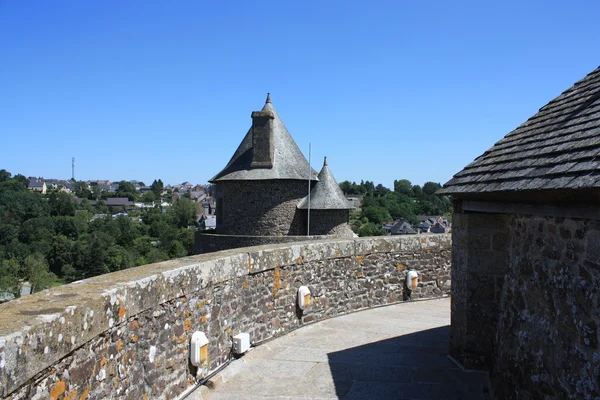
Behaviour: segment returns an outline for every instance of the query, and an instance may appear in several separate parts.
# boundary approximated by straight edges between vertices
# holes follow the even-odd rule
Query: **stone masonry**
[[[205,231],[196,231],[195,236],[195,241],[193,250],[194,254],[200,254],[242,247],[246,247],[273,244],[291,243],[296,242],[312,241],[320,239],[333,239],[329,236],[320,236],[316,235],[306,236],[274,236],[224,235],[209,233]]]
[[[344,237],[349,238],[353,237],[353,232],[350,228],[348,223],[349,221],[349,214],[348,210],[311,210],[311,226],[310,233],[314,235],[332,235],[338,237]]]
[[[0,305],[0,395],[11,400],[58,398],[171,399],[231,357],[232,336],[240,332],[250,332],[252,344],[283,334],[308,323],[362,309],[413,299],[448,296],[450,289],[450,235],[419,235],[407,237],[371,238],[321,241],[247,248],[189,257],[130,269],[70,284]],[[199,367],[190,366],[188,359],[189,340],[193,331],[204,331],[209,339],[209,359]],[[303,284],[311,289],[313,302],[310,308],[302,312],[296,306],[296,291]],[[409,270],[419,271],[419,286],[411,291],[405,287],[405,273]]]
[[[297,209],[297,204],[307,195],[307,182],[298,180],[257,180],[255,181],[227,181],[219,182],[217,186],[217,198],[222,209],[218,210],[220,221],[218,217],[218,234],[270,236],[302,235],[306,233],[306,219],[303,215],[302,211]]]
[[[597,310],[600,305],[600,222],[581,219],[514,214],[454,213],[453,242],[451,354],[465,367],[490,370],[493,391],[496,397],[502,399],[594,399],[600,397],[600,354],[598,346],[600,315]]]
[[[490,367],[490,357],[493,352],[501,295],[508,264],[508,255],[505,249],[507,244],[506,217],[501,214],[467,213],[454,213],[453,218],[453,234],[452,271],[453,289],[451,339],[452,355],[465,367],[474,369]]]
[[[497,398],[531,399],[544,398],[569,399],[595,399],[600,397],[600,354],[598,345],[600,321],[600,222],[564,218],[525,216],[512,214],[507,221],[511,237],[508,268],[504,285],[497,330],[497,348],[492,367]]]

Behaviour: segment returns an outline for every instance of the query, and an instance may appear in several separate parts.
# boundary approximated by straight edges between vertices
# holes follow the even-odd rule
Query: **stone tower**
[[[326,157],[325,156],[323,167],[318,176],[318,181],[312,189],[310,196],[310,235],[333,235],[339,237],[353,237],[353,233],[348,225],[349,219],[349,210],[353,208],[346,199],[343,193],[331,172],[328,166]],[[307,196],[298,204],[298,208],[308,213],[309,202]]]
[[[305,213],[296,206],[308,193],[309,166],[308,162],[296,144],[275,110],[268,94],[266,102],[261,111],[251,112],[252,125],[226,167],[209,181],[216,185],[217,234],[229,235],[275,236],[306,235]],[[316,171],[310,169],[310,179],[313,186],[317,179]]]
[[[319,239],[329,237],[353,237],[349,224],[349,209],[353,208],[345,199],[325,161],[323,168],[319,175],[313,170],[287,130],[274,108],[269,95],[262,110],[251,113],[252,125],[225,168],[209,181],[216,185],[216,233],[196,232],[195,253],[201,253],[255,245]],[[310,211],[308,195],[309,181],[311,186]],[[310,215],[310,230],[307,229],[309,211]]]

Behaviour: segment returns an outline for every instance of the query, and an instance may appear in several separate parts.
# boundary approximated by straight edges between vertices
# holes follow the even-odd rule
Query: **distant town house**
[[[47,186],[43,179],[30,179],[28,187],[28,191],[29,190],[43,194],[46,194],[47,190]]]
[[[126,209],[127,210],[133,209],[135,206],[134,202],[129,200],[129,198],[125,197],[121,197],[117,198],[107,198],[105,202],[106,206],[111,207],[122,207]]]
[[[417,234],[417,232],[408,221],[403,219],[398,219],[390,228],[389,226],[389,231],[390,235],[398,235],[413,234]]]
[[[214,215],[206,214],[202,214],[199,221],[200,229],[203,230],[212,230],[216,229],[216,216]]]
[[[450,232],[451,228],[451,223],[446,219],[442,216],[421,215],[417,217],[419,222],[417,228],[420,233],[446,233]]]

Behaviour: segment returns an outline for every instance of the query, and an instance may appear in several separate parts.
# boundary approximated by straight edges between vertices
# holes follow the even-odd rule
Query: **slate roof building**
[[[46,194],[47,188],[46,184],[43,179],[39,179],[33,178],[35,179],[30,179],[28,187],[28,189],[34,192],[38,192],[42,194]]]
[[[392,235],[416,234],[418,232],[414,230],[412,226],[409,221],[402,219],[398,219],[389,229],[389,233]]]
[[[132,209],[134,206],[134,202],[129,200],[129,198],[125,197],[119,197],[117,198],[107,198],[105,201],[106,206],[111,207],[123,207],[126,209]]]
[[[600,67],[543,107],[533,116],[460,171],[438,192],[454,197],[453,237],[451,355],[466,367],[489,369],[496,397],[505,399],[530,398],[587,398],[600,394],[600,382],[592,371],[600,371],[600,360],[597,356],[600,320],[600,295],[597,289],[600,275]]]
[[[348,224],[348,214],[349,206],[326,164],[322,172],[324,180],[323,185],[317,185],[319,179],[298,147],[274,108],[269,94],[262,110],[251,113],[252,125],[224,169],[214,176],[209,182],[216,185],[216,233],[222,235],[232,235],[257,238],[276,237],[279,242],[282,237],[297,237],[310,235],[347,235],[351,233]],[[313,191],[311,198],[311,216],[316,215],[311,222],[311,232],[307,228],[308,211],[304,208],[303,198],[307,197],[309,181]],[[266,239],[259,242],[239,239],[235,245],[230,245],[226,247],[236,247],[249,244],[268,243]]]

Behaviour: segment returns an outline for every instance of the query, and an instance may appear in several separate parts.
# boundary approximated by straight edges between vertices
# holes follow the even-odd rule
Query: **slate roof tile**
[[[310,208],[314,210],[341,210],[354,208],[347,200],[332,174],[328,166],[326,158],[325,157],[323,167],[318,176],[318,181],[312,190],[310,196]],[[297,207],[300,209],[308,209],[308,196],[307,196],[301,200]]]
[[[599,67],[570,88],[541,108],[537,113],[496,143],[493,147],[472,162],[445,184],[439,193],[446,194],[533,190],[546,189],[565,189],[600,188],[600,68]]]

